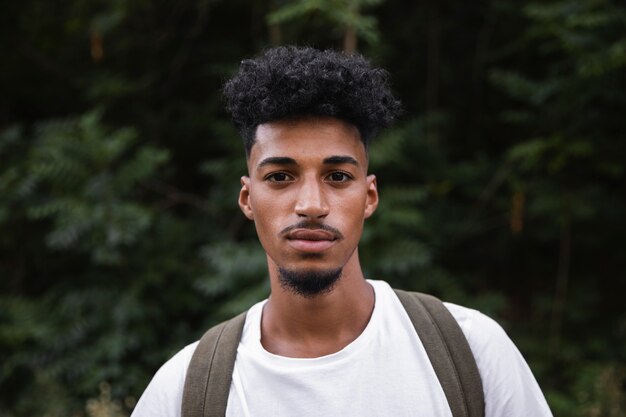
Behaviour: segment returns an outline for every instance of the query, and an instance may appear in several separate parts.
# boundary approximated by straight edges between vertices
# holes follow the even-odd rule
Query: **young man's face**
[[[349,124],[334,118],[308,118],[296,121],[285,120],[258,125],[255,143],[252,147],[248,160],[249,177],[243,177],[239,201],[241,209],[248,218],[254,221],[259,239],[267,254],[270,269],[294,272],[302,277],[341,270],[351,258],[356,261],[356,250],[362,231],[364,220],[373,214],[377,206],[378,200],[375,177],[367,174],[367,157],[357,129]]]

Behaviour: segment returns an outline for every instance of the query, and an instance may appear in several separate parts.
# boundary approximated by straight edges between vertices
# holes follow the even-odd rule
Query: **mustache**
[[[309,221],[304,220],[293,225],[289,226],[282,230],[279,234],[283,236],[287,234],[296,229],[322,230],[332,233],[335,237],[339,239],[343,239],[342,233],[337,229],[333,227],[326,224]]]

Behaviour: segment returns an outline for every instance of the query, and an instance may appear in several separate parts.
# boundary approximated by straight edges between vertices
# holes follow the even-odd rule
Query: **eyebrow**
[[[269,157],[264,159],[257,165],[257,169],[267,165],[297,165],[297,163],[293,158],[287,157]]]
[[[278,157],[269,157],[264,159],[257,165],[257,169],[267,165],[298,165],[297,161],[294,158],[277,156]],[[324,159],[323,163],[327,165],[350,164],[358,167],[359,165],[356,159],[350,156],[342,155],[334,155]]]
[[[356,159],[350,156],[345,156],[341,155],[339,156],[332,156],[324,159],[323,162],[325,164],[351,164],[358,167],[359,165]]]

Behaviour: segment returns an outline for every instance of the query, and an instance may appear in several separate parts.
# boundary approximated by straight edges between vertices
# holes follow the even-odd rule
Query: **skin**
[[[239,205],[246,217],[254,222],[260,242],[266,252],[271,286],[271,295],[264,307],[261,323],[261,344],[270,352],[281,356],[307,358],[323,356],[339,351],[358,337],[366,327],[374,307],[374,289],[365,281],[360,265],[357,248],[365,220],[373,214],[378,204],[378,195],[375,175],[367,175],[368,161],[366,151],[355,126],[335,118],[314,117],[295,120],[282,120],[258,125],[256,137],[247,161],[249,175],[242,177]],[[296,270],[326,270],[343,268],[342,276],[331,291],[311,297],[304,297],[280,287],[278,267]]]

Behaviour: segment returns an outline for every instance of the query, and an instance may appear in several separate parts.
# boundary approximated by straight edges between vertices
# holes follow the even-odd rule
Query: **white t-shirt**
[[[317,416],[412,416],[451,417],[449,406],[422,344],[398,298],[388,284],[382,281],[369,280],[375,291],[375,306],[370,321],[361,335],[339,352],[318,358],[287,358],[267,352],[260,343],[260,323],[264,301],[252,306],[247,315],[242,338],[238,348],[226,413],[227,417],[288,416],[308,417]],[[482,380],[485,397],[485,417],[539,417],[552,415],[532,374],[518,350],[497,323],[480,312],[449,303],[445,303],[465,334],[476,360]],[[131,417],[180,417],[182,394],[187,367],[198,342],[186,347],[161,367],[138,402]]]

